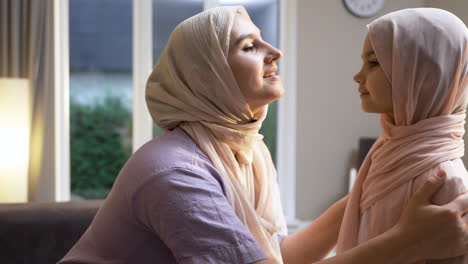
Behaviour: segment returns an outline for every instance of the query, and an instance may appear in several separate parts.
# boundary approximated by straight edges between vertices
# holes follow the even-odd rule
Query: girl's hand
[[[468,194],[462,195],[448,204],[442,206],[438,206],[431,204],[431,198],[440,188],[444,184],[446,176],[445,171],[440,171],[437,176],[430,177],[420,189],[413,196],[393,231],[399,233],[402,243],[406,243],[415,253],[417,260],[436,259],[444,259],[459,256],[468,253],[468,229],[467,231],[468,218],[465,214],[468,210]]]

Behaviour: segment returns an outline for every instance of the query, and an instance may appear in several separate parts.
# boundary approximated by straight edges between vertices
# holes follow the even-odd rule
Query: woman
[[[362,107],[365,112],[381,114],[381,122],[382,134],[371,149],[362,165],[348,202],[338,242],[338,255],[386,231],[396,224],[408,202],[414,194],[415,190],[437,171],[442,170],[447,172],[448,178],[444,186],[432,199],[435,204],[444,204],[466,192],[468,184],[468,174],[461,159],[464,154],[464,144],[463,140],[466,108],[468,99],[468,30],[461,20],[449,12],[440,9],[426,8],[402,10],[385,15],[368,25],[368,32],[363,49],[363,64],[361,70],[354,78],[358,84]],[[468,256],[463,256],[455,259],[445,260],[442,263],[468,263]]]
[[[186,20],[176,27],[147,83],[147,104],[153,120],[168,133],[147,143],[132,156],[120,173],[111,192],[89,228],[80,240],[60,263],[297,263],[310,262],[323,258],[336,243],[337,235],[346,199],[337,203],[312,225],[302,232],[286,237],[286,227],[280,203],[274,167],[269,153],[258,132],[266,115],[268,104],[282,96],[283,90],[277,71],[276,61],[281,57],[281,52],[262,40],[260,32],[242,7],[219,7],[204,12]],[[395,251],[402,249],[402,255],[415,260],[430,256],[438,257],[455,256],[468,250],[463,239],[468,233],[462,226],[466,221],[458,215],[468,210],[468,198],[460,199],[449,205],[437,207],[428,205],[429,196],[444,181],[439,177],[426,184],[396,228],[348,254],[320,263],[388,263],[400,260],[392,255]],[[433,231],[440,239],[428,241],[410,251],[400,247],[406,243],[428,238],[427,232],[442,224],[449,225],[446,231]],[[433,254],[433,249],[449,243],[454,249]],[[416,224],[420,217],[432,218],[423,225]]]

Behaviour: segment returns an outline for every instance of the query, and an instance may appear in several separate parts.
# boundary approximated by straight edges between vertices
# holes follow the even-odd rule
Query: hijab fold
[[[400,186],[414,179],[423,173],[445,161],[461,158],[464,154],[464,134],[465,112],[467,101],[467,61],[468,35],[466,27],[460,19],[445,10],[431,8],[415,8],[402,10],[387,14],[368,25],[368,36],[377,58],[392,87],[393,113],[381,115],[381,134],[370,150],[359,171],[348,201],[339,236],[337,252],[342,253],[358,245],[358,240],[361,215],[375,203]],[[379,227],[369,226],[369,234],[377,234],[371,229]]]
[[[229,200],[236,214],[253,235],[269,259],[282,263],[277,235],[286,235],[286,226],[280,202],[275,169],[269,152],[263,141],[263,136],[258,133],[267,113],[267,107],[254,116],[240,90],[227,61],[231,31],[236,15],[249,16],[243,7],[220,7],[207,10],[180,23],[172,33],[167,44],[147,82],[146,99],[149,111],[155,123],[165,130],[181,127],[210,159],[223,178]]]

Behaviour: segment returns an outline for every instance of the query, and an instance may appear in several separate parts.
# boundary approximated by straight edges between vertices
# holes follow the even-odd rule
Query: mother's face
[[[276,61],[281,58],[282,54],[279,50],[273,47],[262,39],[260,31],[246,15],[237,14],[235,18],[230,38],[230,47],[228,57],[228,62],[240,89],[253,113],[255,113],[266,105],[278,99],[283,95],[284,91],[281,81],[280,76],[276,75],[277,68]]]

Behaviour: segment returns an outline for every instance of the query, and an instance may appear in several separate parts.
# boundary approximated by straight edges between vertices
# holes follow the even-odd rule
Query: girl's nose
[[[360,71],[354,75],[353,78],[354,81],[360,84],[362,84],[363,80],[361,71]]]

